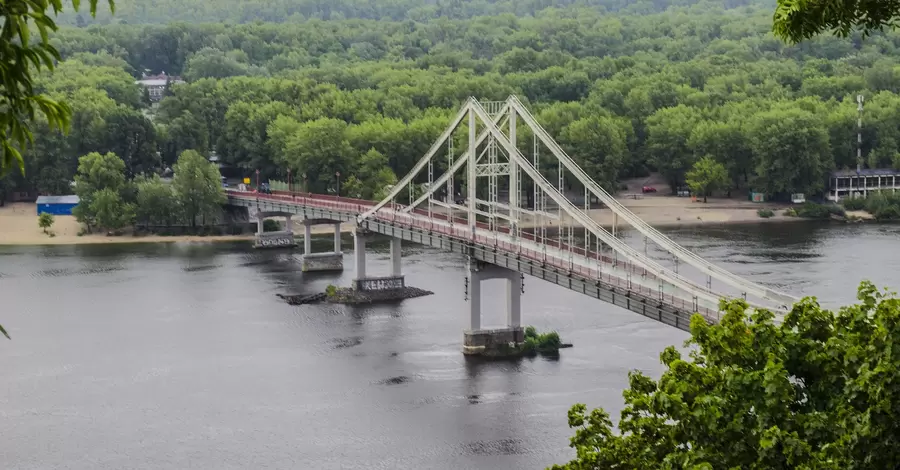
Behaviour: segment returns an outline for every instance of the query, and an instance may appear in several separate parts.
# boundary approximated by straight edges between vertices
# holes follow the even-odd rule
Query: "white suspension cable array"
[[[578,179],[588,187],[590,191],[612,210],[616,215],[624,218],[627,223],[652,240],[667,251],[698,269],[702,272],[760,298],[790,304],[800,300],[795,297],[766,287],[742,278],[720,267],[713,265],[692,252],[682,247],[635,215],[604,190],[577,165],[559,146],[539,124],[516,96],[510,96],[509,101],[512,107],[535,134],[551,151],[554,155]]]
[[[717,298],[722,295],[711,290],[711,282],[714,278],[755,297],[766,301],[792,303],[796,298],[744,279],[708,262],[677,244],[632,213],[596,183],[559,147],[514,95],[505,102],[491,103],[489,113],[475,100],[470,98],[432,148],[394,188],[386,198],[358,217],[359,221],[365,220],[388,204],[395,208],[394,200],[404,184],[410,190],[410,204],[402,208],[402,212],[409,212],[429,198],[428,214],[432,216],[432,197],[437,188],[446,184],[447,198],[447,217],[451,224],[454,218],[453,207],[468,211],[473,238],[475,214],[488,219],[491,230],[500,230],[500,219],[507,220],[510,237],[521,237],[521,216],[527,213],[531,219],[535,241],[539,243],[546,259],[547,253],[547,222],[557,217],[557,242],[561,254],[567,252],[573,267],[575,254],[575,222],[584,228],[585,255],[590,252],[592,234],[596,243],[595,256],[599,273],[604,262],[604,244],[609,246],[616,266],[621,255],[627,263],[625,268],[632,273],[637,266],[643,270],[642,277],[652,272],[660,281],[662,286],[670,285],[701,299]],[[587,216],[593,196],[599,201],[645,237],[644,254],[635,250]],[[515,128],[518,118],[532,130],[533,153],[529,162],[517,148]],[[540,145],[547,146],[557,163],[557,185],[549,185],[541,173]],[[456,206],[454,174],[468,163],[470,167],[466,185],[469,196],[467,207]],[[452,133],[468,116],[469,120],[469,148],[457,159],[454,151]],[[650,239],[677,259],[674,273],[649,257],[647,245]],[[582,182],[585,190],[584,210],[574,206],[566,195],[566,170],[570,180]],[[432,157],[447,140],[447,171],[440,177],[434,180]],[[680,275],[677,261],[685,262],[704,273],[707,286],[701,286]],[[522,210],[519,203],[525,175],[533,180],[532,210]],[[415,198],[413,182],[417,174],[427,167],[429,172],[427,193]],[[487,202],[476,201],[476,171],[489,178]],[[506,205],[499,203],[500,176],[508,176],[509,201]],[[477,165],[479,155],[475,152],[486,141],[486,164]],[[558,206],[555,214],[546,212],[548,195]],[[509,138],[499,127],[505,118],[510,120]],[[506,155],[509,164],[498,161],[501,148]],[[475,135],[476,117],[485,126]],[[476,204],[488,205],[487,211],[478,210]]]
[[[564,207],[567,213],[583,226],[589,229],[597,236],[601,237],[613,248],[627,257],[629,261],[642,266],[655,274],[661,282],[668,283],[677,288],[710,302],[716,302],[722,295],[708,291],[704,288],[685,278],[670,271],[652,259],[645,258],[635,250],[620,240],[612,237],[605,229],[576,208],[557,189],[552,187],[541,174],[536,172],[534,168],[527,164],[520,152],[517,151],[509,157],[513,163],[521,166],[523,170],[538,184],[542,186],[542,190],[553,199],[559,205]],[[508,142],[505,136],[489,120],[488,116],[477,101],[470,99],[468,106],[479,118],[501,143],[508,146]]]

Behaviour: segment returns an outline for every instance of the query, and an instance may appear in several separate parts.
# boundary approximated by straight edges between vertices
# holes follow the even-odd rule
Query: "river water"
[[[537,358],[508,363],[488,363],[466,360],[459,351],[466,319],[462,257],[416,246],[404,246],[404,268],[408,284],[434,291],[435,295],[391,305],[364,307],[286,305],[274,294],[322,291],[330,283],[347,285],[353,276],[350,256],[344,258],[348,270],[340,275],[303,274],[291,255],[254,251],[249,244],[181,244],[35,247],[0,247],[0,318],[14,339],[0,342],[0,426],[2,467],[20,469],[188,469],[288,468],[305,469],[537,469],[572,458],[565,412],[575,402],[604,407],[617,418],[629,369],[659,375],[658,353],[669,344],[681,345],[687,334],[629,312],[526,276],[522,320],[542,330],[557,329],[564,340],[576,344],[557,359]],[[829,306],[853,302],[858,281],[868,278],[881,286],[900,288],[900,226],[835,226],[795,223],[673,230],[668,235],[697,253],[742,275],[799,295],[816,295]],[[484,299],[485,326],[504,322],[500,299]],[[390,270],[384,244],[368,256],[372,274]]]

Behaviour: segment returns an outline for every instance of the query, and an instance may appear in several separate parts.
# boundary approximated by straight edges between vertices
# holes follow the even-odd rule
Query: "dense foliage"
[[[870,283],[864,282],[857,293],[860,303],[834,312],[822,309],[813,298],[803,299],[778,325],[772,312],[758,310],[748,313],[748,306],[740,299],[723,306],[726,313],[719,325],[710,326],[698,315],[692,320],[689,358],[670,346],[659,356],[666,369],[658,381],[636,371],[629,375],[630,388],[623,393],[626,403],[615,433],[609,415],[599,408],[587,413],[586,405],[575,405],[569,413],[569,425],[576,430],[570,444],[577,452],[576,460],[554,469],[758,469],[857,469],[894,468],[900,459],[896,439],[900,432],[898,382],[900,378],[900,348],[895,342],[900,336],[900,299],[880,292]]]
[[[842,36],[846,36],[854,29],[868,33],[874,30],[880,30],[887,26],[895,26],[900,10],[900,0],[778,0],[774,29],[777,35],[789,41],[798,42],[830,30]]]
[[[4,0],[0,9],[0,79],[3,93],[0,97],[0,178],[4,175],[10,167],[17,166],[21,172],[24,168],[21,150],[34,141],[31,124],[38,115],[53,129],[68,130],[71,108],[64,103],[58,102],[34,90],[33,70],[53,70],[56,61],[60,59],[60,54],[50,41],[50,33],[58,29],[53,16],[63,11],[63,1]],[[97,12],[98,0],[89,0],[89,11],[92,16]],[[77,12],[80,0],[72,0],[73,9]],[[108,1],[113,7],[113,0]]]
[[[763,0],[649,1],[587,0],[545,8],[542,2],[479,1],[395,2],[232,2],[224,1],[120,4],[115,24],[63,28],[52,41],[65,58],[56,74],[35,77],[36,88],[73,106],[72,135],[65,136],[38,122],[39,139],[26,162],[27,176],[0,184],[54,194],[65,193],[77,167],[76,157],[92,152],[114,152],[126,162],[127,177],[169,169],[184,150],[213,153],[248,177],[258,168],[262,178],[286,179],[289,168],[297,182],[304,173],[310,191],[335,191],[339,172],[344,186],[355,195],[374,198],[408,171],[445,127],[456,107],[469,96],[498,101],[513,93],[521,95],[535,111],[539,121],[594,178],[611,189],[618,180],[660,171],[674,187],[687,184],[687,173],[705,156],[719,165],[700,168],[717,171],[708,192],[754,189],[782,199],[793,192],[820,193],[829,170],[855,167],[855,94],[867,94],[863,150],[868,167],[882,167],[900,164],[900,99],[896,78],[900,34],[876,33],[865,41],[856,31],[847,38],[824,36],[799,45],[786,45],[771,33],[774,2]],[[143,72],[182,74],[190,83],[172,86],[158,108],[148,109],[146,94],[132,82]],[[175,19],[186,21],[222,20],[245,24],[150,24]],[[521,148],[530,157],[530,135],[519,132]],[[728,182],[721,185],[719,164],[726,169]],[[544,171],[552,181],[555,166],[548,164]],[[247,22],[255,18],[281,23]],[[75,15],[61,18],[78,24]]]
[[[875,192],[864,198],[848,198],[841,201],[844,208],[848,210],[864,210],[872,215],[879,220],[893,220],[900,219],[900,195],[893,192]]]
[[[169,184],[156,175],[148,176],[140,175],[132,181],[126,177],[126,163],[117,155],[111,152],[104,154],[93,152],[80,158],[75,180],[75,191],[81,200],[72,213],[90,230],[95,227],[111,232],[116,232],[137,222],[145,226],[167,227],[176,224],[185,224],[193,227],[217,222],[225,199],[224,192],[217,167],[193,150],[182,152],[174,166],[174,176]]]

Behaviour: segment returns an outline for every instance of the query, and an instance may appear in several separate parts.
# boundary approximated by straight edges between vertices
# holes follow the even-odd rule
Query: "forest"
[[[73,106],[72,131],[66,136],[38,122],[35,145],[27,150],[25,176],[11,173],[0,185],[47,194],[68,194],[81,155],[112,152],[124,160],[128,177],[163,172],[185,150],[217,155],[249,176],[258,168],[263,178],[284,178],[287,170],[308,175],[310,191],[328,191],[337,172],[347,176],[346,193],[369,198],[404,174],[425,153],[467,96],[496,101],[515,93],[532,108],[539,122],[595,180],[613,189],[619,180],[660,172],[675,188],[699,162],[720,164],[728,174],[721,193],[752,190],[782,198],[793,192],[821,194],[830,170],[856,167],[857,93],[866,96],[863,135],[865,167],[900,167],[900,82],[895,78],[900,34],[881,31],[865,39],[857,32],[846,38],[825,35],[798,45],[787,45],[772,35],[773,2],[750,0],[663,1],[587,0],[564,2],[460,1],[416,2],[396,0],[192,2],[127,2],[91,21],[64,12],[63,27],[51,40],[64,57],[54,73],[38,76],[38,89]],[[157,107],[135,82],[142,74],[181,75],[187,83],[169,86]],[[521,148],[530,149],[530,135],[520,133]]]

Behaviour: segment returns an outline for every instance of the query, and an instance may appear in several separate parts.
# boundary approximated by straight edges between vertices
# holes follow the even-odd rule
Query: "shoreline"
[[[621,199],[622,203],[636,215],[655,228],[678,229],[702,227],[716,227],[812,221],[812,219],[784,216],[783,212],[791,206],[778,204],[756,204],[732,200],[711,200],[709,204],[691,203],[689,199],[669,197],[650,196],[642,199]],[[151,235],[134,236],[129,233],[119,236],[108,236],[104,234],[92,234],[78,235],[82,228],[73,216],[56,216],[54,225],[50,229],[54,237],[44,234],[37,224],[36,207],[34,203],[12,203],[0,208],[0,246],[40,246],[63,245],[167,243],[211,243],[253,241],[256,234],[198,236],[194,235],[177,235],[173,236]],[[608,230],[612,229],[615,218],[609,209],[591,209],[586,212],[592,219]],[[313,235],[333,235],[333,227],[329,225],[312,226]],[[293,230],[296,238],[302,239],[303,227],[301,221],[294,221]],[[769,218],[758,217],[758,209],[772,209],[776,214]],[[535,228],[535,221],[526,219],[521,222],[522,229],[529,230]],[[351,233],[354,227],[349,222],[341,225],[341,234]],[[618,229],[624,231],[635,229],[620,219]],[[551,230],[560,225],[551,220]],[[860,220],[870,218],[859,215]],[[565,223],[571,219],[564,216]]]
[[[100,233],[78,235],[83,228],[73,216],[54,216],[54,223],[48,230],[56,235],[52,236],[44,233],[37,225],[36,203],[9,203],[0,208],[0,246],[43,246],[76,245],[127,244],[167,243],[215,243],[245,241],[253,241],[256,233],[249,233],[238,235],[174,235],[170,236],[156,235],[143,235],[135,236],[129,233],[118,236],[110,236]],[[313,236],[333,235],[333,227],[329,225],[312,226]],[[303,226],[295,220],[294,227],[295,238],[302,238]],[[342,224],[341,233],[348,233],[352,231],[352,224]]]

